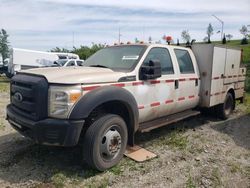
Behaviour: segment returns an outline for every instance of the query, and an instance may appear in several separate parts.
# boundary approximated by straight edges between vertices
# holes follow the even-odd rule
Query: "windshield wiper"
[[[90,65],[90,67],[98,67],[105,68],[109,68],[109,67],[102,65],[97,64],[95,65]]]

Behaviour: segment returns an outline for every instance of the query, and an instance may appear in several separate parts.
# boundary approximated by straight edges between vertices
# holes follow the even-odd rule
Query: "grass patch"
[[[163,138],[163,143],[167,145],[168,145],[173,148],[177,148],[183,150],[181,149],[186,149],[188,144],[188,140],[186,135],[185,137],[180,131],[175,131],[171,133],[169,137],[165,138]]]
[[[212,172],[211,176],[212,175],[211,179],[213,182],[214,186],[212,187],[222,187],[222,183],[221,176],[220,172],[218,168],[214,168],[212,171]]]
[[[5,77],[0,76],[0,93],[5,92],[9,92],[9,87],[10,83],[9,85],[9,79]]]
[[[246,112],[250,114],[250,93],[245,93],[245,97],[244,104],[246,107]]]
[[[186,183],[186,188],[196,188],[196,187],[192,178],[190,175],[190,173],[188,179]]]
[[[67,179],[66,175],[60,172],[61,173],[56,173],[56,174],[52,176],[51,180],[53,184],[56,188],[60,188],[64,187],[65,183],[67,180]]]
[[[82,187],[93,188],[104,188],[108,187],[109,183],[109,181],[108,177],[104,177],[97,180],[95,179],[91,179],[91,181],[90,181],[83,185],[85,186]]]
[[[122,174],[123,170],[121,164],[120,166],[119,164],[115,166],[110,169],[109,168],[109,172],[113,173],[114,175],[118,175]]]
[[[0,123],[0,130],[4,130],[5,128],[5,126],[3,122],[1,120]]]
[[[242,45],[241,44],[241,40],[231,40],[231,41],[226,43],[227,46],[237,47],[243,49],[243,63],[250,63],[250,44]],[[221,44],[221,41],[216,41],[212,43],[218,44]]]
[[[239,164],[235,163],[231,163],[227,164],[229,165],[231,173],[243,172],[242,171],[242,170]]]

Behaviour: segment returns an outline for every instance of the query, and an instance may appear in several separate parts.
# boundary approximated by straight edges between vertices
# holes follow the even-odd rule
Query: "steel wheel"
[[[112,114],[108,114],[103,116],[94,122],[88,129],[84,137],[83,150],[86,162],[92,167],[100,171],[103,171],[116,165],[122,158],[126,148],[128,136],[126,123],[124,121],[120,116]]]
[[[101,154],[103,159],[107,161],[110,160],[114,159],[118,154],[121,148],[121,138],[122,140],[120,133],[116,130],[117,125],[113,125],[103,136],[101,140],[100,148],[100,152]]]

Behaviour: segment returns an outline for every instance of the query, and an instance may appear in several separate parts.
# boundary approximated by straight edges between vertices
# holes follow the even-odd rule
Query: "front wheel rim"
[[[103,135],[101,140],[100,141],[100,154],[103,159],[107,161],[109,161],[115,159],[119,153],[121,149],[122,145],[122,139],[120,134],[117,130],[115,125],[114,125],[106,131]]]

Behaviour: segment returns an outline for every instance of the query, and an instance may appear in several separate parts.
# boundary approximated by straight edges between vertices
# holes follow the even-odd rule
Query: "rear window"
[[[177,58],[178,63],[179,65],[180,73],[185,74],[194,73],[194,69],[192,61],[190,56],[187,50],[175,49],[174,50],[175,54]]]

